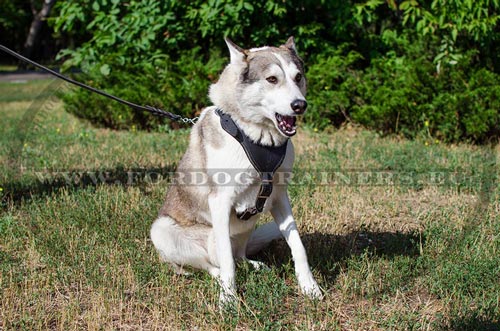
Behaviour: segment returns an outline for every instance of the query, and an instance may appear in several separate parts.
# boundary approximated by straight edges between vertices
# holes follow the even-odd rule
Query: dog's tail
[[[249,256],[256,254],[270,244],[274,240],[282,238],[282,235],[276,223],[274,222],[270,222],[256,228],[252,234],[248,242],[246,250],[246,255]]]

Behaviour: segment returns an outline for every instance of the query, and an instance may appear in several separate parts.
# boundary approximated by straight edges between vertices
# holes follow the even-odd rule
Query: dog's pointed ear
[[[297,52],[295,44],[294,37],[292,36],[290,36],[284,45],[287,48],[295,52]]]
[[[225,41],[227,45],[230,52],[230,63],[233,64],[239,64],[245,61],[246,57],[246,53],[244,49],[238,46],[229,39],[230,38],[225,38]]]

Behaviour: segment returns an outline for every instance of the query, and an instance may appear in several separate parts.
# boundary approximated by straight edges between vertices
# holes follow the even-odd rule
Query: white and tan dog
[[[276,174],[291,171],[294,158],[294,150],[289,138],[296,133],[296,116],[304,113],[307,105],[305,98],[306,84],[302,60],[298,57],[292,36],[285,44],[278,47],[264,47],[245,50],[226,40],[230,53],[230,63],[223,72],[218,82],[210,87],[210,98],[214,105],[203,110],[191,133],[189,146],[176,171],[184,181],[179,181],[168,189],[165,203],[151,229],[151,238],[163,261],[170,263],[178,273],[183,273],[186,266],[207,270],[210,274],[218,279],[221,286],[220,300],[223,304],[236,300],[235,259],[246,260],[256,267],[260,266],[259,262],[247,260],[247,256],[254,254],[275,239],[284,237],[290,248],[294,261],[296,274],[301,291],[310,297],[321,298],[321,292],[310,270],[306,254],[293,216],[286,185],[275,185],[264,206],[264,212],[270,212],[275,221],[254,229],[260,213],[245,221],[238,218],[237,214],[254,205],[259,191],[260,178],[240,144],[221,127],[221,121],[215,110],[219,109],[230,116],[242,132],[255,143],[264,146],[279,146],[287,144],[286,155]],[[251,170],[249,177],[234,184],[214,178],[222,173],[233,174],[240,170]],[[208,179],[201,185],[189,185],[194,173]]]

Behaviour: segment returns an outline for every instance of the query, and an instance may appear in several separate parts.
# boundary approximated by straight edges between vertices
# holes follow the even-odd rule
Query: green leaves
[[[377,58],[371,58],[370,66],[362,67],[363,59],[360,53],[348,52],[349,46],[345,45],[333,54],[325,53],[309,61],[307,76],[309,84],[308,100],[310,108],[306,114],[306,119],[311,126],[322,129],[332,125],[340,126],[347,122],[352,122],[384,134],[395,134],[428,140],[435,144],[435,140],[447,142],[470,141],[481,143],[498,136],[500,129],[500,75],[492,71],[472,65],[472,60],[478,55],[474,50],[463,54],[450,53],[449,45],[443,45],[435,60],[426,54],[424,44],[411,39],[392,30],[386,30],[382,36],[382,40],[391,50]],[[439,74],[435,74],[437,65]]]
[[[100,10],[100,6],[99,1],[94,1],[92,5],[92,9],[95,11],[99,11]]]
[[[107,64],[103,64],[100,68],[100,73],[105,76],[108,76],[110,73],[111,69],[109,65]]]
[[[59,15],[53,19],[51,24],[58,33],[80,37],[76,40],[83,40],[69,56],[80,54],[79,61],[72,59],[71,64],[86,69],[111,58],[124,58],[127,63],[150,63],[149,55],[157,53],[168,54],[176,58],[182,51],[200,46],[205,49],[224,46],[223,37],[229,36],[244,46],[282,43],[290,35],[294,35],[302,54],[325,45],[330,36],[344,38],[346,31],[350,31],[352,20],[350,10],[352,3],[339,4],[332,2],[324,2],[313,4],[275,0],[260,2],[245,0],[197,0],[186,2],[151,0],[122,2],[115,0],[87,0],[83,2],[59,1],[57,7]],[[383,3],[383,0],[371,0],[375,3]]]
[[[500,18],[500,6],[498,1],[482,0],[476,1],[470,0],[462,1],[434,0],[430,3],[426,1],[408,0],[402,1],[397,9],[389,2],[381,2],[374,0],[370,0],[357,5],[356,19],[361,23],[372,22],[380,10],[384,7],[397,12],[398,16],[402,11],[402,22],[404,27],[410,31],[414,29],[422,38],[438,38],[440,41],[434,51],[435,57],[434,61],[437,65],[437,71],[444,64],[454,65],[460,61],[462,52],[467,50],[471,41],[483,45],[493,41],[497,23]],[[446,52],[436,49],[441,47],[445,46]]]
[[[196,49],[189,52],[185,52],[180,59],[174,60],[163,54],[156,54],[150,58],[150,63],[137,65],[126,64],[126,60],[118,57],[110,59],[108,63],[102,64],[85,75],[78,77],[87,81],[90,85],[98,87],[112,94],[138,104],[154,106],[186,116],[193,116],[209,104],[207,92],[211,80],[215,79],[220,71],[225,60],[219,53],[214,53],[207,63],[200,55],[200,49]],[[134,111],[129,108],[115,103],[98,95],[90,93],[85,90],[75,89],[63,97],[67,111],[87,120],[96,125],[110,127],[116,129],[136,128],[141,129],[154,129],[161,123],[166,123],[161,118],[153,116],[147,113]]]
[[[175,15],[167,9],[161,0],[132,1],[126,5],[117,1],[95,0],[92,4],[92,12],[86,13],[83,7],[71,2],[66,2],[62,4],[61,12],[67,12],[72,14],[61,16],[56,20],[56,25],[71,32],[74,26],[76,17],[73,13],[77,10],[92,17],[87,23],[86,29],[92,32],[92,38],[73,51],[64,53],[71,56],[65,65],[77,66],[88,72],[93,66],[98,65],[103,75],[109,75],[109,68],[101,64],[106,63],[112,64],[113,60],[122,65],[128,63],[132,64],[143,63],[148,66],[151,61],[151,57],[158,53],[162,43],[167,26],[175,19]]]
[[[500,107],[495,101],[497,91],[490,87],[472,89],[469,85],[476,72],[488,72],[487,78],[492,82],[500,71],[498,22],[500,9],[499,0],[401,0],[372,0],[339,2],[331,1],[303,1],[195,0],[186,2],[151,0],[122,2],[117,0],[86,0],[82,2],[58,1],[59,16],[51,22],[56,32],[86,40],[75,48],[60,51],[58,59],[65,59],[63,70],[73,67],[81,68],[95,84],[107,89],[115,88],[118,93],[137,101],[168,105],[186,115],[192,115],[209,102],[206,98],[207,86],[218,77],[219,70],[228,57],[222,37],[228,36],[242,46],[279,45],[290,35],[295,35],[299,51],[309,69],[308,76],[310,108],[305,119],[317,129],[353,121],[385,133],[396,132],[414,138],[422,132],[424,123],[430,123],[425,132],[447,141],[466,139],[485,142],[488,135],[500,133],[494,111]],[[102,117],[93,121],[118,128],[130,126],[135,118],[117,120],[111,108]],[[71,106],[92,109],[110,107],[86,96],[79,96]],[[141,127],[149,128],[155,125],[155,120],[141,118]],[[216,65],[206,64],[214,61],[214,53],[218,56]],[[131,87],[130,80],[139,85]]]

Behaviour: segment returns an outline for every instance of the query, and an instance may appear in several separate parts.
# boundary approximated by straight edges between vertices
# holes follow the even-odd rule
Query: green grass
[[[498,330],[500,326],[500,221],[498,148],[463,145],[453,146],[387,137],[352,127],[329,133],[317,133],[303,128],[294,140],[297,150],[296,173],[305,175],[328,169],[349,177],[352,182],[335,185],[317,185],[312,175],[289,187],[294,210],[313,271],[325,293],[324,301],[313,302],[299,295],[289,249],[283,241],[275,242],[257,257],[271,266],[270,270],[256,271],[246,265],[238,266],[237,279],[240,303],[235,313],[221,314],[218,308],[218,290],[214,281],[203,271],[189,276],[178,276],[161,264],[148,238],[149,228],[163,200],[167,185],[166,180],[147,181],[145,177],[137,177],[132,185],[126,185],[130,172],[148,171],[165,175],[174,168],[187,145],[189,131],[126,132],[97,129],[64,112],[62,105],[52,94],[62,86],[45,81],[36,81],[25,84],[1,84],[0,171],[0,330],[113,330],[117,329],[284,330]],[[94,180],[100,174],[108,180]]]

